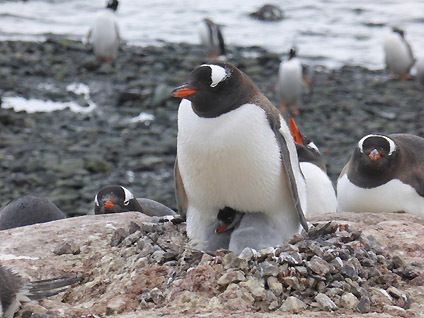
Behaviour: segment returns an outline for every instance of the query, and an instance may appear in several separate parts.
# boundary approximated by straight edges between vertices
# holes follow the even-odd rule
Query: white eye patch
[[[307,147],[315,150],[319,153],[320,153],[320,152],[318,148],[315,144],[315,143],[311,141],[312,142],[308,143]]]
[[[389,138],[385,136],[381,135],[369,134],[371,135],[364,136],[358,143],[358,147],[361,153],[363,153],[363,144],[366,139],[370,137],[379,137],[384,139],[389,143],[390,147],[390,151],[389,151],[388,155],[390,155],[396,150],[396,146],[394,142]]]
[[[203,64],[202,67],[209,67],[211,70],[211,82],[210,87],[216,87],[219,83],[223,81],[228,77],[230,76],[225,68],[217,65],[211,64]]]
[[[125,198],[124,203],[128,202],[132,199],[134,199],[134,195],[127,189],[123,187],[120,187],[123,189],[125,196]]]

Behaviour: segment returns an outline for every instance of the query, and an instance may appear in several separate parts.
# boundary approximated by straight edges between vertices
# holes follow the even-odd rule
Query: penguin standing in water
[[[286,122],[277,110],[252,82],[248,76],[229,63],[214,63],[199,66],[190,74],[188,83],[174,90],[173,95],[182,98],[178,112],[177,155],[174,172],[177,204],[180,214],[187,217],[187,234],[192,239],[207,242],[214,239],[209,230],[216,223],[219,211],[227,207],[243,214],[239,223],[232,232],[229,243],[229,249],[239,254],[246,246],[257,249],[281,244],[300,231],[302,226],[307,230],[307,224],[303,213],[306,209],[306,185],[300,169],[295,146]]]
[[[372,134],[364,137],[359,141],[349,161],[343,169],[338,179],[337,186],[338,210],[350,212],[404,212],[424,217],[424,138],[408,134],[402,134],[380,135]]]
[[[410,45],[406,39],[404,31],[396,27],[393,27],[391,32],[387,34],[384,38],[383,44],[385,57],[385,62],[387,67],[393,74],[394,78],[398,78],[401,80],[407,80],[410,70],[415,62],[412,50]]]
[[[226,51],[223,34],[219,25],[214,23],[211,19],[205,17],[199,26],[199,31],[200,39],[201,43],[206,50],[209,58],[216,59],[220,56],[226,55]]]
[[[324,161],[318,148],[312,140],[301,134],[292,118],[290,118],[290,130],[295,142],[301,170],[305,178],[307,191],[307,207],[306,216],[311,216],[331,212],[335,212],[337,209],[337,200],[335,191],[332,182],[328,176]]]
[[[119,0],[108,0],[106,8],[98,13],[95,19],[93,27],[91,28],[87,37],[88,42],[92,42],[95,55],[100,62],[111,62],[115,60],[117,56],[120,43],[120,36],[115,14],[119,4]]]

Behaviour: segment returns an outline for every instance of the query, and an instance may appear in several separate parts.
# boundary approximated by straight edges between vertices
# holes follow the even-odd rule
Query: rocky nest
[[[413,264],[407,266],[399,256],[391,257],[372,236],[365,236],[348,225],[335,222],[315,223],[308,233],[297,234],[286,245],[255,251],[247,247],[239,256],[227,250],[219,250],[213,253],[201,251],[189,244],[184,224],[177,219],[154,218],[151,222],[131,223],[128,229],[118,228],[110,240],[111,253],[84,260],[84,266],[87,270],[84,282],[70,291],[65,300],[69,305],[89,296],[96,300],[107,290],[119,290],[114,298],[97,300],[90,309],[91,314],[117,314],[141,308],[153,310],[157,313],[163,311],[199,313],[212,312],[300,312],[304,310],[346,313],[385,312],[399,316],[407,316],[411,301],[408,294],[401,290],[405,284],[421,284],[422,279]]]

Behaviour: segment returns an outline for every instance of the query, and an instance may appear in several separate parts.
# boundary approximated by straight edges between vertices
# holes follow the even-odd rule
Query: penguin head
[[[355,156],[357,157],[359,165],[359,169],[367,173],[375,174],[379,174],[385,171],[392,169],[398,160],[398,149],[394,141],[388,137],[383,135],[376,135],[372,134],[364,137],[358,142],[358,144]]]
[[[121,186],[117,185],[111,185],[103,188],[97,193],[94,200],[95,206],[95,214],[104,214],[124,212],[133,211],[142,211],[142,209],[136,198],[134,196],[129,190]]]
[[[201,65],[192,71],[190,75],[187,83],[175,89],[172,93],[174,97],[184,98],[190,101],[194,112],[201,117],[212,118],[235,109],[240,106],[248,102],[249,98],[259,90],[248,77],[236,67],[228,63],[214,63],[212,64],[205,64]]]
[[[403,39],[405,36],[405,31],[401,29],[398,27],[393,27],[392,30],[393,32],[399,34]]]
[[[108,0],[106,6],[106,8],[110,9],[114,11],[116,11],[119,4],[119,0]]]
[[[214,233],[219,234],[225,231],[234,229],[240,222],[241,219],[243,215],[243,213],[237,211],[231,208],[227,207],[225,207],[219,211],[217,216],[218,222],[217,228],[216,228]]]
[[[295,143],[298,156],[300,162],[309,162],[314,164],[321,168],[326,173],[326,167],[320,152],[318,148],[312,140],[308,137],[303,135],[298,129],[292,117],[289,120],[290,131],[293,137]]]
[[[294,47],[292,47],[289,52],[288,56],[288,60],[290,60],[295,57],[296,57],[296,48]]]

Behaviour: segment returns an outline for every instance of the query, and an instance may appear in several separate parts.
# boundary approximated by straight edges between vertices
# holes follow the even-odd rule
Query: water
[[[416,56],[424,56],[424,0],[353,0],[288,0],[276,2],[285,12],[286,18],[279,22],[263,22],[252,19],[247,14],[260,6],[260,2],[253,0],[213,0],[187,0],[183,1],[167,0],[121,0],[117,15],[122,38],[131,44],[140,45],[158,44],[158,41],[198,43],[196,24],[204,17],[210,17],[216,22],[224,25],[224,36],[227,43],[243,46],[259,45],[278,53],[285,53],[293,43],[296,43],[301,57],[310,64],[321,64],[331,68],[347,64],[360,65],[374,69],[383,68],[382,38],[390,26],[397,25],[405,30]],[[85,37],[96,11],[104,6],[104,0],[30,0],[26,2],[0,1],[0,39],[42,40],[47,33],[59,34],[80,39]]]

